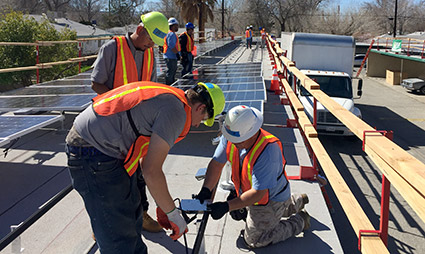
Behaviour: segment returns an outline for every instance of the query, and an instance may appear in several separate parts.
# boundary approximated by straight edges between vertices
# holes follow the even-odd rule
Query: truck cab
[[[303,73],[320,85],[320,89],[340,105],[360,118],[362,117],[361,112],[358,108],[354,106],[353,97],[352,81],[350,76],[347,73],[341,72],[321,71],[309,70],[302,70]],[[342,135],[347,136],[354,135],[351,131],[325,108],[323,106],[320,102],[317,102],[317,112],[318,116],[317,121],[317,132],[321,134],[334,135]],[[298,83],[297,87],[297,91],[300,100],[304,107],[307,114],[313,123],[314,99],[308,91]]]

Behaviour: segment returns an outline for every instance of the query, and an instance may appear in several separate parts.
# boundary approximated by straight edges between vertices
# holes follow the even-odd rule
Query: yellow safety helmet
[[[223,92],[220,87],[215,84],[211,83],[207,83],[199,82],[197,86],[199,87],[203,87],[205,89],[198,90],[200,89],[195,89],[196,92],[201,94],[202,97],[203,95],[203,91],[207,91],[210,99],[211,99],[211,101],[206,103],[211,105],[207,105],[207,110],[210,117],[205,121],[204,122],[205,125],[209,127],[213,126],[215,116],[219,115],[223,110],[225,105],[225,98]]]
[[[166,37],[169,27],[167,18],[162,14],[162,13],[154,11],[156,12],[152,12],[142,15],[141,16],[141,22],[143,23],[144,27],[148,32],[150,36],[154,43],[160,46],[163,46],[164,42],[164,38]]]
[[[204,100],[206,107],[207,105],[207,110],[209,118],[203,123],[209,127],[213,126],[214,122],[214,118],[222,112],[224,108],[225,101],[223,92],[220,87],[215,84],[211,83],[204,83],[200,82],[191,88],[200,95]]]

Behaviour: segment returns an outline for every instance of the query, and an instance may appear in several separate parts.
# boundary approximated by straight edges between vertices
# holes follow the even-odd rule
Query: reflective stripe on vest
[[[165,85],[147,81],[142,82],[134,82],[107,92],[98,96],[93,99],[93,110],[99,115],[106,116],[129,110],[140,103],[161,94],[173,94],[183,103],[186,114],[186,122],[183,130],[175,142],[176,143],[183,139],[189,131],[191,124],[191,109],[186,98],[183,90]],[[130,176],[137,170],[140,159],[146,155],[149,145],[150,137],[141,135],[135,141],[130,148],[126,156],[124,163],[124,167]]]
[[[126,39],[124,35],[119,37],[114,37],[117,45],[117,50],[115,70],[114,77],[114,84],[113,88],[116,88],[126,84],[138,81],[138,72],[136,63],[129,47]],[[142,68],[142,76],[141,81],[150,81],[153,69],[154,62],[153,61],[153,50],[154,49],[150,48],[144,51],[143,65]]]
[[[248,153],[244,158],[242,167],[239,166],[240,163],[239,152],[235,145],[228,141],[226,151],[227,157],[232,166],[232,182],[234,183],[236,191],[238,196],[252,188],[252,168],[259,156],[263,151],[268,144],[277,142],[282,152],[283,171],[286,161],[283,155],[283,148],[280,140],[271,134],[261,128],[260,134],[255,143]],[[269,200],[269,192],[267,189],[267,193],[256,203],[253,205],[266,205]],[[285,174],[286,179],[287,181],[286,172]]]
[[[194,47],[194,39],[186,32],[183,33],[179,36],[184,35],[186,35],[187,39],[186,47],[186,51],[189,53],[192,52],[192,51]]]
[[[167,38],[168,37],[167,35],[164,39],[163,51],[164,55],[166,53],[168,49]],[[182,51],[181,50],[181,48],[179,40],[176,35],[176,39],[177,38],[175,47],[178,52]],[[173,31],[169,31],[169,33],[171,32]]]

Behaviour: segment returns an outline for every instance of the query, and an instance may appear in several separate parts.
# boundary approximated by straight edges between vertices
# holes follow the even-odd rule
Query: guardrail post
[[[37,45],[36,48],[36,64],[39,64],[39,45]],[[36,76],[37,80],[36,82],[38,85],[39,81],[39,69],[37,69],[36,72]]]
[[[314,96],[314,104],[313,108],[314,106],[313,121],[313,125],[316,130],[317,128],[317,116],[318,118],[317,113],[317,100]]]
[[[80,41],[78,44],[78,47],[79,51],[78,56],[81,57],[82,53],[82,46]],[[81,60],[79,63],[79,73],[81,73]]]
[[[408,39],[408,44],[407,55],[410,56],[410,44],[411,38]]]
[[[425,48],[425,39],[423,42],[423,48],[421,54],[421,59],[425,58],[424,54]]]

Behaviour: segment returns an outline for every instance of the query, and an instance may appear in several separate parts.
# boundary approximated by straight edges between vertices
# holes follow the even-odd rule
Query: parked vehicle
[[[359,109],[354,106],[352,83],[353,64],[355,44],[354,38],[350,36],[344,36],[323,34],[303,33],[282,33],[282,49],[287,51],[287,56],[291,61],[295,62],[297,68],[320,85],[321,90],[346,109],[361,118],[361,113]],[[353,135],[353,133],[325,108],[318,101],[317,106],[317,129],[318,133],[333,135]],[[304,107],[307,114],[313,122],[313,98],[303,86],[298,85],[297,90],[299,98]],[[362,80],[359,80],[357,95],[361,97],[361,93]],[[289,81],[292,85],[292,80]]]
[[[354,56],[354,67],[360,67],[362,62],[363,62],[364,58],[365,58],[365,54],[358,54]],[[367,64],[367,60],[364,65],[365,68]]]
[[[425,94],[425,81],[421,79],[417,78],[408,78],[410,79],[406,79],[402,80],[402,86],[411,91],[417,91],[423,94]]]

